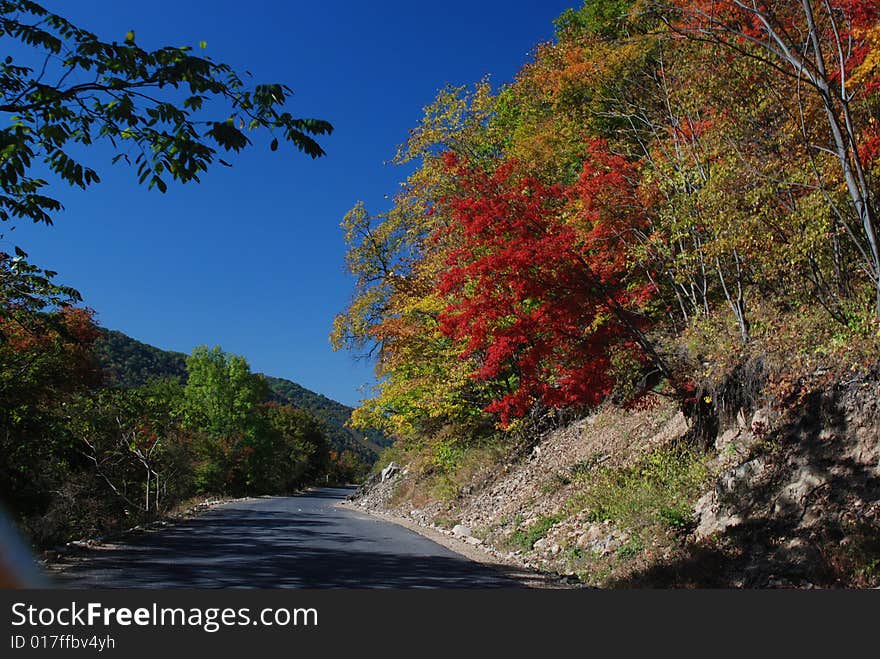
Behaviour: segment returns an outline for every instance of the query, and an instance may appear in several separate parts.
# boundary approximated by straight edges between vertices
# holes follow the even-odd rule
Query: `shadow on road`
[[[334,508],[331,504],[347,495],[347,490],[319,490],[300,497],[264,499],[223,507],[156,533],[144,535],[123,544],[92,550],[58,577],[58,586],[78,588],[238,588],[460,588],[513,587],[519,584],[484,565],[474,563],[404,529]]]

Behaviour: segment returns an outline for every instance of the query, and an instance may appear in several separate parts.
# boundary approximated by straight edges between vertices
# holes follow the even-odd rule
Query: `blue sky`
[[[218,345],[249,360],[253,370],[290,379],[351,406],[364,396],[360,387],[372,381],[372,365],[331,349],[328,338],[333,317],[351,299],[352,281],[344,270],[340,218],[360,199],[373,213],[384,209],[405,173],[386,163],[443,84],[469,84],[489,73],[496,84],[510,80],[536,44],[553,36],[552,20],[576,0],[396,2],[189,0],[137,2],[117,0],[44,1],[44,5],[104,38],[121,40],[133,28],[142,47],[207,43],[206,54],[241,71],[250,70],[258,82],[283,82],[294,88],[293,115],[329,119],[337,130],[322,142],[329,156],[315,161],[285,148],[270,153],[267,136],[246,153],[233,158],[234,168],[218,167],[203,177],[201,185],[171,186],[165,195],[137,186],[133,170],[109,164],[110,154],[98,149],[84,159],[102,175],[102,183],[85,192],[61,187],[52,191],[67,207],[52,226],[1,227],[3,250],[20,244],[35,263],[59,271],[58,280],[79,289],[101,324],[160,347],[189,353],[196,344]]]

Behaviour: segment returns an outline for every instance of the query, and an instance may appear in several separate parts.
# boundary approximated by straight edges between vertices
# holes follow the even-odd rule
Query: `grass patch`
[[[618,559],[623,561],[631,559],[640,554],[645,549],[645,543],[639,534],[634,534],[629,537],[625,543],[618,548],[615,554]]]
[[[407,467],[410,475],[406,482],[398,485],[389,503],[393,506],[411,505],[419,508],[432,502],[451,503],[465,493],[482,477],[493,472],[493,467],[505,457],[505,445],[493,435],[488,437],[469,437],[463,428],[461,438],[456,434],[454,428],[447,428],[430,441],[425,438],[412,438],[407,442],[401,442],[383,452],[379,462],[382,467],[392,460]]]
[[[651,451],[635,465],[625,468],[601,467],[593,471],[583,490],[573,497],[569,504],[574,509],[588,511],[590,521],[596,522],[609,520],[624,528],[636,530],[650,526],[658,526],[675,531],[682,531],[691,524],[693,504],[711,475],[704,455],[683,447],[668,447]]]
[[[447,529],[451,529],[455,526],[460,523],[459,519],[448,514],[444,513],[439,515],[434,519],[434,523],[439,527]]]
[[[535,542],[544,537],[550,529],[564,517],[560,515],[548,515],[541,517],[532,524],[524,528],[517,528],[511,535],[509,541],[510,545],[524,551],[531,550]]]
[[[594,564],[587,564],[582,569],[577,572],[577,578],[584,584],[592,585],[603,584],[613,575],[613,565],[609,562]]]
[[[569,468],[569,473],[571,478],[577,480],[582,480],[588,477],[592,471],[596,463],[596,459],[590,459],[577,462]]]

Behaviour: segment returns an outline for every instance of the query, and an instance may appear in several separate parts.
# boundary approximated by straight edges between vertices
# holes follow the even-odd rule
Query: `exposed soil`
[[[684,442],[691,424],[670,404],[659,404],[648,410],[626,411],[607,406],[588,417],[543,435],[530,453],[504,461],[474,476],[451,501],[425,501],[420,479],[404,465],[384,480],[373,478],[350,505],[390,517],[437,538],[452,538],[462,549],[500,563],[592,585],[634,587],[868,587],[880,584],[880,379],[874,373],[803,394],[796,400],[731,414],[733,421],[720,429],[705,458],[711,476],[701,494],[694,497],[691,517],[675,529],[634,530],[611,520],[597,520],[591,509],[573,509],[571,503],[586,481],[573,476],[595,467],[625,469],[656,448]]]

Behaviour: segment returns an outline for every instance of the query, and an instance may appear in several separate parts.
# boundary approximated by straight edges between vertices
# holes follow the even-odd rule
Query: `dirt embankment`
[[[414,506],[412,492],[419,492],[421,476],[402,464],[367,484],[351,504],[451,539],[493,561],[565,576],[572,582],[603,586],[822,587],[880,585],[880,382],[877,377],[862,377],[803,395],[799,401],[731,414],[707,453],[685,447],[690,423],[671,404],[659,403],[649,410],[625,411],[609,406],[581,420],[543,435],[531,451],[493,466],[460,487],[456,497]]]

